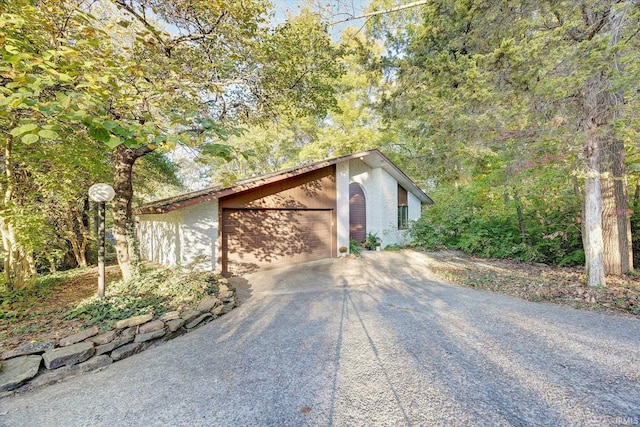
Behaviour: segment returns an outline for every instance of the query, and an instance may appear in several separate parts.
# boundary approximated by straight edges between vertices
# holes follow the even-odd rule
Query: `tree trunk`
[[[4,265],[4,271],[5,285],[9,290],[22,288],[26,284],[35,282],[37,276],[37,272],[34,259],[33,254],[26,252],[23,247],[17,239],[15,228],[10,219],[5,217],[0,217],[0,233],[2,236],[2,243],[5,254]],[[6,144],[4,148],[4,172],[6,181],[4,189],[3,202],[3,206],[6,210],[13,201],[13,197],[15,189],[15,179],[13,159],[13,136],[9,134],[6,140]]]
[[[585,185],[584,229],[585,233],[583,237],[585,250],[587,281],[588,285],[594,287],[600,285],[605,285],[604,257],[603,258],[604,246],[602,231],[602,198],[599,165],[599,148],[596,142],[591,141],[598,138],[593,134],[587,143],[586,151],[593,151],[588,157],[587,173]]]
[[[580,204],[581,210],[581,215],[579,219],[580,226],[582,239],[583,251],[586,255],[587,249],[586,243],[586,239],[585,220],[585,200],[584,195],[579,182],[577,175],[573,173],[572,182],[573,180],[574,193]],[[578,170],[576,167],[576,173]]]
[[[607,124],[610,112],[609,108],[610,104],[608,97],[604,76],[600,75],[588,80],[582,89],[581,94],[582,121],[585,134],[584,150],[585,158],[585,173],[586,171],[584,202],[584,233],[583,238],[585,253],[587,284],[592,287],[605,286],[604,252],[603,229],[603,205],[601,183],[601,168],[603,145],[599,133]]]
[[[55,257],[51,256],[47,256],[47,260],[49,263],[49,271],[50,273],[54,273],[57,272],[56,260]]]
[[[602,181],[603,217],[604,261],[606,274],[621,275],[633,269],[633,258],[631,238],[629,201],[626,184],[626,176],[624,162],[624,145],[622,141],[616,138],[610,138],[607,142],[602,164],[604,173]]]
[[[82,218],[82,225],[84,232],[84,258],[88,266],[89,252],[90,228],[90,222],[89,218],[90,212],[90,200],[87,194],[83,199]]]
[[[137,267],[132,261],[136,258],[134,252],[134,248],[131,244],[133,224],[132,217],[132,209],[131,205],[133,195],[132,178],[133,166],[136,160],[152,151],[149,147],[145,146],[133,149],[121,145],[116,148],[113,185],[116,194],[113,204],[113,232],[118,262],[122,273],[123,280],[127,281],[131,279],[136,271]]]
[[[86,241],[85,233],[82,229],[82,224],[78,222],[78,215],[77,210],[73,204],[69,202],[64,216],[65,224],[67,228],[66,238],[71,245],[75,262],[78,267],[87,267],[87,263],[85,255]]]
[[[86,255],[88,244],[88,236],[89,232],[86,224],[85,225],[84,211],[79,211],[76,206],[72,206],[72,212],[74,216],[75,222],[77,225],[77,230],[76,234],[78,242],[78,265],[83,268],[88,266]],[[84,200],[83,202],[83,209],[84,207]]]

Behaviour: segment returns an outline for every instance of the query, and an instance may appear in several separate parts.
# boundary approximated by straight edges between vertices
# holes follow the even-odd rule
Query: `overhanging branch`
[[[391,13],[397,12],[427,4],[431,0],[420,0],[408,4],[395,6],[390,8],[371,12],[366,13],[361,15],[351,16],[347,18],[331,22],[329,25],[333,26],[342,23],[360,19],[369,18],[375,16]]]

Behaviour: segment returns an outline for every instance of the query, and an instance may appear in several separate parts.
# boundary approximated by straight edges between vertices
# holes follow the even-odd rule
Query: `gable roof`
[[[134,209],[135,215],[164,213],[195,204],[222,198],[231,195],[300,175],[342,162],[354,159],[359,159],[372,168],[380,167],[396,179],[400,185],[416,196],[424,204],[434,204],[433,200],[383,154],[378,149],[338,157],[267,174],[238,181],[233,186],[216,186],[156,201],[142,205]]]

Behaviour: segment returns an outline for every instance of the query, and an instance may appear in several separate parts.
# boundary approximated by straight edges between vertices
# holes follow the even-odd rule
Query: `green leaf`
[[[116,126],[117,128],[118,124],[116,121],[112,120],[108,120],[103,123],[102,124],[104,128],[110,131],[112,131]]]
[[[122,139],[118,137],[114,136],[111,136],[109,140],[106,143],[107,146],[112,149],[116,147],[121,144],[122,144]]]
[[[209,130],[213,128],[215,124],[215,123],[213,120],[209,119],[205,119],[201,121],[201,125],[205,130]]]
[[[27,134],[22,136],[22,142],[26,144],[32,144],[38,141],[39,140],[39,136],[35,134]]]
[[[102,127],[93,127],[89,129],[89,133],[91,137],[101,142],[106,143],[110,142],[111,136],[109,132],[105,129]]]
[[[29,123],[15,128],[10,131],[10,134],[14,136],[19,136],[26,133],[30,132],[38,128],[37,124],[33,123]]]
[[[127,139],[124,141],[124,145],[129,148],[135,148],[141,145],[140,144],[136,139]]]
[[[249,160],[250,157],[255,157],[256,155],[256,154],[255,150],[251,149],[247,149],[249,150],[245,150],[240,153],[245,160]]]
[[[627,170],[633,172],[640,172],[640,164],[638,163],[633,163],[627,166]]]
[[[57,94],[56,92],[56,97],[61,106],[65,108],[69,106],[70,104],[70,100],[71,100],[69,96],[63,93],[59,92]]]
[[[42,126],[42,129],[52,130],[57,131],[61,131],[63,130],[61,126],[56,124],[49,124],[51,125],[46,125]]]
[[[56,139],[59,137],[58,133],[52,130],[43,129],[38,132],[38,134],[41,138],[50,139]]]
[[[218,144],[207,144],[202,147],[202,152],[209,155],[222,158],[227,161],[233,160],[233,155],[232,157],[231,149],[228,145]]]

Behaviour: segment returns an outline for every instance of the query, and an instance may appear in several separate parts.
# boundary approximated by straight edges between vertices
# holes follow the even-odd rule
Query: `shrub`
[[[390,244],[386,246],[385,246],[384,250],[387,251],[398,251],[403,249],[403,247],[401,245],[397,244]]]
[[[580,224],[575,220],[579,215],[579,205],[569,194],[557,193],[553,199],[547,194],[535,197],[521,195],[519,201],[526,234],[521,235],[517,206],[512,199],[491,188],[481,187],[487,184],[473,182],[462,188],[443,187],[433,194],[437,203],[424,211],[422,216],[410,226],[411,246],[434,250],[445,248],[457,249],[467,253],[486,258],[509,258],[565,266],[579,265],[584,262],[584,254],[582,248]]]
[[[434,224],[425,216],[424,216],[419,219],[412,222],[409,229],[409,233],[412,239],[411,246],[422,248],[428,250],[437,250],[445,247],[444,241],[444,237],[441,233],[444,227],[439,227]]]
[[[354,255],[358,255],[361,253],[362,247],[361,249],[361,245],[359,242],[352,238],[350,238],[349,247],[349,253]]]
[[[83,318],[90,324],[107,323],[137,315],[153,313],[159,315],[185,305],[191,305],[196,303],[204,297],[218,291],[218,282],[219,276],[210,272],[184,272],[177,269],[160,269],[142,273],[128,282],[120,281],[110,283],[104,299],[100,300],[95,297],[84,300],[65,315],[66,319]]]

